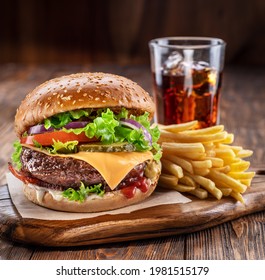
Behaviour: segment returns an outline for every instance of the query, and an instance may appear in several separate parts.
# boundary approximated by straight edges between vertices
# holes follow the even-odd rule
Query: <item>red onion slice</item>
[[[120,119],[120,124],[128,127],[134,129],[142,129],[144,136],[144,138],[148,141],[151,146],[152,144],[152,138],[150,134],[146,128],[138,122],[134,120],[130,119]]]
[[[69,129],[82,128],[86,126],[89,122],[87,121],[74,121],[76,122],[71,122],[65,125],[64,128]]]
[[[39,134],[47,132],[50,132],[55,130],[53,127],[51,127],[48,129],[45,128],[43,124],[38,124],[40,125],[36,125],[29,128],[28,133],[30,135]],[[64,128],[69,129],[82,128],[84,127],[89,123],[85,121],[77,121],[75,122],[71,122],[65,125]],[[55,129],[57,130],[61,130],[59,129]]]
[[[29,135],[40,134],[42,133],[54,131],[54,128],[50,127],[49,129],[46,129],[43,124],[41,124],[33,126],[28,129],[28,133]]]

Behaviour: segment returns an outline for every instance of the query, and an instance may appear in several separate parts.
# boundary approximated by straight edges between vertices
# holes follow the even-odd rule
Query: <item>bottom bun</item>
[[[35,185],[31,184],[24,184],[23,190],[25,195],[28,199],[34,203],[47,208],[55,210],[70,212],[95,212],[106,211],[116,209],[135,204],[147,198],[154,190],[157,184],[158,177],[154,179],[149,181],[149,185],[148,189],[145,193],[138,189],[137,188],[133,198],[128,198],[124,196],[120,190],[108,192],[101,197],[97,195],[91,195],[83,202],[71,201],[63,197],[60,191],[55,191]]]

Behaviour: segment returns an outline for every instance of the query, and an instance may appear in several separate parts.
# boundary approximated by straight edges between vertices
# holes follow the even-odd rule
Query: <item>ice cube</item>
[[[179,52],[175,51],[171,53],[165,61],[164,64],[164,69],[171,70],[172,70],[178,67],[178,66],[183,59],[182,55]]]
[[[209,63],[204,61],[194,61],[193,64],[193,69],[197,70],[199,71],[210,67]]]

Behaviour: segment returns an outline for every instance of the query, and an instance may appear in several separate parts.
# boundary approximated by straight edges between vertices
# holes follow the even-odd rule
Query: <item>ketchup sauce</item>
[[[136,189],[140,189],[143,193],[147,192],[148,188],[147,182],[146,178],[142,177],[135,181],[133,182],[128,186],[121,188],[121,191],[124,196],[129,199],[130,198],[131,198],[135,195],[136,191]]]

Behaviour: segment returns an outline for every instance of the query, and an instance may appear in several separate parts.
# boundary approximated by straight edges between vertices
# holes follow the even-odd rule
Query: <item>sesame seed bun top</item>
[[[139,115],[145,112],[149,112],[151,120],[154,113],[154,104],[149,94],[133,81],[121,76],[105,73],[79,73],[60,77],[48,81],[42,84],[29,93],[23,101],[17,111],[15,118],[15,131],[19,137],[32,126],[43,122],[43,120],[58,113],[64,112],[77,109],[94,108],[114,108],[116,109],[124,107],[129,110],[132,110],[134,114]]]

